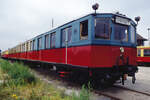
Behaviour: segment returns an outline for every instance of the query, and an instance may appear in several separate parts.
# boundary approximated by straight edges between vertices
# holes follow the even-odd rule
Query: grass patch
[[[36,79],[34,75],[30,72],[29,68],[21,63],[16,63],[18,62],[13,63],[7,62],[9,61],[1,60],[0,61],[0,66],[3,72],[4,70],[4,73],[7,73],[9,77],[7,77],[8,82],[9,81],[8,83],[11,83],[17,85],[29,83],[36,83]]]
[[[90,95],[90,91],[85,88],[85,86],[82,87],[81,91],[78,96],[73,92],[71,96],[68,96],[65,94],[65,90],[61,90],[56,88],[54,85],[46,83],[38,79],[32,74],[30,69],[26,66],[21,63],[22,64],[15,62],[17,63],[11,63],[7,61],[0,59],[0,80],[2,80],[4,81],[0,83],[0,100],[89,100]]]
[[[78,96],[74,91],[72,94],[72,100],[90,100],[91,91],[90,93],[91,90],[90,83],[86,89],[85,85],[83,85],[81,90]]]

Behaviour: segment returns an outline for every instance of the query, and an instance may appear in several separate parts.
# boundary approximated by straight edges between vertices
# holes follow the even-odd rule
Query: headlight
[[[124,53],[124,48],[122,47],[120,47],[120,52],[123,53]]]

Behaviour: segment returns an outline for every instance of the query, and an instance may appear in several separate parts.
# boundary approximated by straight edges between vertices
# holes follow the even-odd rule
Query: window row
[[[144,49],[144,56],[150,56],[150,49]]]
[[[50,34],[45,35],[45,44],[44,42],[45,45],[45,49],[51,48],[55,48],[56,37],[56,33],[55,32],[50,35]],[[40,48],[39,46],[38,48]]]
[[[150,56],[150,49],[137,49],[137,56]]]
[[[110,18],[96,18],[95,20],[94,27],[94,31],[95,29],[94,35],[95,39],[110,39],[111,34],[112,32],[112,28],[113,28],[114,38],[116,40],[122,41],[126,41],[130,40],[127,38],[131,37],[131,42],[134,43],[135,41],[135,30],[134,26],[131,25],[131,28],[128,27],[130,26],[118,24],[116,23],[112,23],[114,27],[111,27],[110,22],[111,21]],[[41,50],[42,48],[44,49],[55,48],[56,46],[56,32],[53,33],[49,34],[48,34],[43,37],[40,37],[36,40],[29,41],[25,43],[20,45],[16,48],[11,51],[16,52],[20,51],[22,52],[36,50]],[[72,28],[73,30],[72,26],[68,26],[70,27],[63,28],[60,32],[61,32],[61,36],[60,40],[61,44],[61,47],[65,46],[67,44],[72,42],[72,33],[75,32],[77,32],[77,29],[76,29],[73,31]],[[80,35],[80,40],[84,40],[88,39],[89,31],[89,21],[87,20],[85,20],[79,23],[79,35],[75,35],[78,36]],[[131,34],[129,37],[129,30]]]

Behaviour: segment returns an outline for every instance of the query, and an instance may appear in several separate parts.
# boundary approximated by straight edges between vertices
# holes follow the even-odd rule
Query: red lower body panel
[[[122,65],[123,63],[123,61],[117,58],[121,57],[119,56],[121,55],[120,48],[119,46],[77,46],[79,47],[75,47],[67,48],[67,54],[66,53],[66,48],[49,49],[45,50],[33,51],[23,53],[19,53],[13,54],[8,55],[8,57],[12,58],[34,60],[44,61],[47,62],[56,63],[69,64],[77,66],[88,67],[94,68],[103,67],[111,67],[116,65],[117,59],[119,63],[117,64]],[[124,47],[124,54],[123,52],[124,58],[124,62],[126,63],[128,57],[128,61],[130,65],[136,65],[136,48],[134,48]],[[66,54],[67,55],[67,59],[66,56]]]
[[[150,63],[150,57],[137,57],[137,62],[140,63]]]

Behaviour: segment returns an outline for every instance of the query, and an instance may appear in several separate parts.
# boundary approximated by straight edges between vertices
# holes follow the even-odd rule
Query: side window
[[[129,31],[128,30],[128,26],[116,24],[114,24],[114,39],[117,40],[124,41],[128,41],[128,37]]]
[[[30,41],[28,41],[28,45],[29,43],[28,47],[28,51],[30,51],[30,46],[31,48],[30,44],[31,46]]]
[[[23,52],[25,52],[25,44],[23,44]]]
[[[144,49],[144,56],[150,56],[150,49]]]
[[[15,53],[17,53],[17,45],[15,48]]]
[[[22,44],[20,44],[20,52],[22,52]]]
[[[28,50],[28,42],[26,42],[26,53]]]
[[[32,51],[33,50],[32,45],[33,47],[32,41],[30,41],[30,51]]]
[[[31,48],[30,44],[31,46],[30,41],[28,41],[28,51],[30,51],[30,46]]]
[[[23,43],[21,46],[21,52],[23,52]]]
[[[72,42],[72,27],[69,27],[68,30],[68,41],[69,43]]]
[[[24,45],[24,52],[26,52],[26,42]]]
[[[66,36],[66,30],[64,28],[62,31],[62,40],[61,38],[62,42],[61,40],[62,44],[65,44]]]
[[[141,56],[141,49],[137,49],[137,56]]]
[[[20,52],[20,44],[18,47],[18,52]]]
[[[72,27],[68,27],[68,28],[63,29],[61,35],[62,33],[62,39],[61,40],[62,44],[65,44],[66,40],[69,42],[67,43],[71,43],[72,39]],[[67,39],[66,38],[67,36]]]
[[[36,44],[34,39],[33,42],[33,50],[36,50]]]
[[[15,53],[15,49],[16,49],[14,46],[14,52],[12,53]]]
[[[18,46],[15,47],[15,52],[18,53]]]
[[[51,33],[50,40],[51,41],[50,44],[50,48],[55,48],[56,35],[55,31],[54,33]]]
[[[87,39],[88,37],[88,20],[81,22],[80,25],[80,39],[83,40]]]
[[[22,44],[20,44],[20,52],[22,52]]]
[[[45,48],[48,49],[50,44],[50,35],[48,34],[49,35],[45,35]]]
[[[17,47],[17,53],[19,53],[19,44]]]
[[[23,44],[21,44],[21,52],[23,52]]]
[[[24,44],[22,44],[22,52],[24,52]]]
[[[42,38],[38,38],[38,50],[42,49]]]

